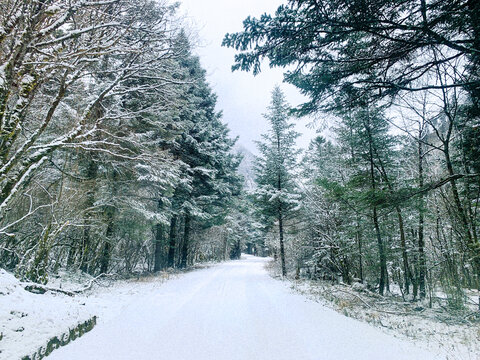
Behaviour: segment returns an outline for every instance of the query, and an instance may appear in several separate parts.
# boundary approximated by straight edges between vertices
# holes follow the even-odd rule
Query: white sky
[[[235,50],[221,47],[221,43],[225,34],[241,31],[243,20],[249,16],[259,17],[263,13],[273,14],[278,6],[282,4],[282,0],[181,0],[180,12],[186,15],[186,20],[193,30],[198,33],[198,45],[195,51],[200,57],[202,65],[207,71],[207,77],[211,86],[218,96],[218,109],[223,111],[223,118],[228,124],[233,136],[240,136],[239,143],[256,154],[255,140],[259,140],[262,133],[266,132],[268,125],[262,115],[266,111],[270,101],[271,91],[276,84],[280,85],[291,105],[297,105],[305,101],[296,88],[288,84],[283,83],[282,69],[270,69],[266,63],[262,68],[262,72],[255,77],[250,73],[238,71],[231,73],[231,66],[233,66]],[[299,146],[305,148],[315,134],[315,130],[305,127],[310,121],[306,119],[297,120],[297,131],[303,134],[298,142]]]

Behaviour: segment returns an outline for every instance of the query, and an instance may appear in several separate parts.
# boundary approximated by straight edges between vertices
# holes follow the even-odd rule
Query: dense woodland
[[[175,9],[169,2],[143,0],[0,0],[0,267],[14,271],[20,278],[46,283],[49,275],[61,269],[92,274],[151,272],[173,267],[184,268],[196,262],[240,257],[241,251],[277,258],[283,275],[352,283],[360,282],[383,295],[396,285],[408,299],[423,299],[441,289],[453,309],[465,306],[465,289],[480,287],[480,209],[480,3],[474,0],[290,0],[273,15],[245,19],[243,32],[225,35],[223,45],[237,50],[233,70],[261,72],[261,64],[285,68],[285,81],[297,87],[310,101],[292,110],[279,87],[274,88],[265,117],[271,128],[258,143],[258,155],[251,170],[234,148],[235,142],[215,108],[216,100]],[[303,152],[296,148],[295,117],[311,115],[318,130],[324,130]]]
[[[360,282],[383,295],[395,286],[406,299],[430,298],[442,290],[452,308],[462,308],[466,303],[465,289],[478,288],[480,271],[479,227],[480,223],[480,123],[479,119],[480,81],[480,2],[472,0],[389,0],[367,1],[337,0],[292,0],[279,7],[275,14],[245,19],[243,32],[225,35],[223,45],[237,50],[233,70],[260,72],[262,64],[285,68],[285,81],[295,86],[308,98],[308,102],[290,111],[291,120],[285,117],[287,105],[275,89],[267,118],[272,126],[266,143],[258,144],[261,155],[257,163],[258,189],[252,193],[253,203],[261,201],[257,216],[271,218],[265,229],[276,242],[274,248],[281,260],[282,273],[347,283]],[[310,115],[323,135],[316,138],[297,163],[291,126],[294,116]]]
[[[242,179],[236,172],[240,159],[232,150],[234,142],[215,107],[217,97],[208,86],[198,58],[193,56],[189,40],[176,13],[177,6],[166,2],[141,0],[74,1],[60,0],[38,1],[0,1],[0,174],[0,266],[15,271],[19,277],[40,282],[48,282],[48,274],[60,269],[79,270],[92,274],[155,271],[169,267],[185,267],[196,261],[226,258],[238,242],[228,230],[229,214],[240,194]]]

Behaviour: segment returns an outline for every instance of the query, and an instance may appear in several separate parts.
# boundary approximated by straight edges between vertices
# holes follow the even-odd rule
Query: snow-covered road
[[[265,259],[243,255],[242,260],[228,262],[211,268],[189,273],[180,278],[169,281],[148,297],[140,295],[115,318],[100,324],[92,331],[69,345],[54,352],[47,358],[53,360],[153,360],[232,360],[236,359],[273,360],[391,360],[442,359],[437,355],[424,351],[407,342],[396,339],[368,325],[346,317],[290,291],[286,284],[271,278],[264,269]]]

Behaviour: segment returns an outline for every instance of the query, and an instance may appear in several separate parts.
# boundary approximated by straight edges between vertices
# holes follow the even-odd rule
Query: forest
[[[400,291],[403,299],[418,300],[428,298],[431,307],[439,291],[446,295],[448,309],[462,309],[469,300],[464,291],[479,288],[480,262],[479,226],[480,174],[479,70],[480,66],[480,5],[479,1],[405,0],[354,1],[344,0],[292,0],[277,8],[276,14],[244,19],[244,31],[225,35],[223,45],[237,50],[233,69],[258,74],[263,66],[284,68],[284,81],[295,86],[308,98],[308,102],[290,110],[279,89],[274,90],[270,109],[266,116],[272,128],[259,144],[260,155],[256,169],[258,188],[252,193],[252,205],[265,233],[268,246],[279,258],[282,274],[351,284],[361,283],[382,296],[394,288]],[[301,156],[295,145],[294,118],[310,115],[320,133]]]
[[[176,12],[178,5],[145,0],[69,1],[1,1],[0,140],[1,155],[0,208],[0,267],[14,271],[20,278],[45,284],[50,274],[62,269],[78,270],[94,275],[103,273],[122,274],[153,272],[169,267],[184,268],[193,262],[224,258],[230,250],[231,235],[227,233],[230,213],[241,190],[241,178],[236,172],[241,158],[232,151],[235,142],[215,108],[216,97],[207,83],[198,58],[192,54],[190,41]]]
[[[297,87],[309,101],[292,109],[280,86],[273,89],[264,118],[271,128],[258,143],[258,154],[249,164],[245,161],[252,155],[240,150],[216,106],[217,100],[175,5],[165,1],[137,0],[1,0],[0,5],[0,267],[13,272],[19,279],[44,284],[59,270],[80,271],[95,276],[102,274],[126,275],[152,273],[171,268],[186,268],[196,263],[240,258],[241,252],[275,258],[283,277],[304,278],[349,284],[360,283],[382,296],[397,288],[406,300],[433,299],[439,290],[445,294],[450,309],[462,309],[469,300],[466,291],[480,287],[480,3],[474,0],[288,0],[272,15],[246,18],[241,32],[226,34],[222,46],[236,50],[232,70],[260,73],[263,66],[284,68],[284,81]],[[295,119],[310,115],[317,135],[306,150],[296,146]]]

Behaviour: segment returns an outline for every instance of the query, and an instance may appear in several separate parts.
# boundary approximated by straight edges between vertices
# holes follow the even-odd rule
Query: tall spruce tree
[[[186,267],[189,260],[191,241],[191,229],[196,221],[201,228],[207,228],[215,224],[221,223],[226,215],[231,198],[238,193],[241,185],[241,179],[235,172],[241,160],[231,152],[236,140],[229,137],[229,131],[227,127],[221,120],[221,113],[215,112],[216,96],[210,88],[206,80],[205,70],[201,68],[198,57],[192,55],[191,48],[186,34],[182,31],[175,40],[175,46],[180,56],[179,65],[183,72],[178,80],[184,83],[178,114],[178,120],[183,130],[177,138],[163,142],[163,146],[169,148],[175,159],[181,162],[182,173],[171,200],[171,212],[169,249],[167,262],[168,266],[174,266],[176,252],[179,267]],[[178,242],[178,225],[183,225],[183,235],[180,248]]]
[[[263,140],[257,143],[258,148],[261,155],[256,159],[256,179],[258,186],[255,192],[260,214],[267,229],[273,228],[275,222],[278,226],[280,254],[282,273],[283,277],[287,275],[285,259],[285,246],[284,242],[285,228],[285,223],[299,203],[299,197],[294,179],[294,173],[296,169],[298,152],[295,147],[295,142],[299,134],[293,130],[293,124],[289,122],[289,107],[281,90],[277,85],[273,91],[268,113],[264,115],[271,127],[267,134],[262,135]]]

